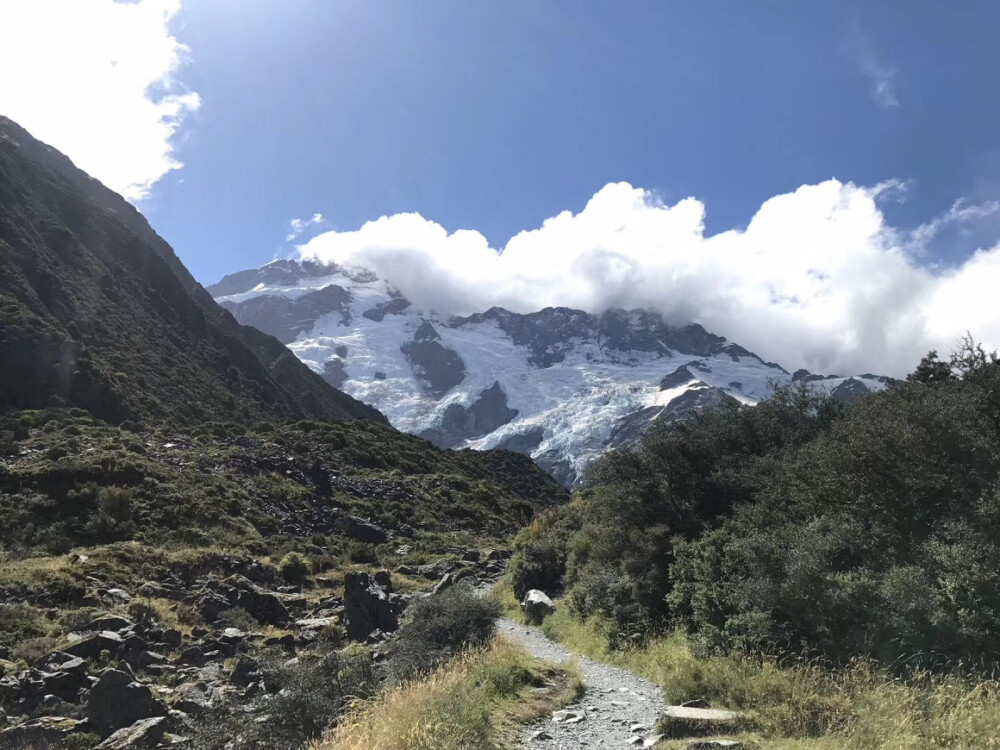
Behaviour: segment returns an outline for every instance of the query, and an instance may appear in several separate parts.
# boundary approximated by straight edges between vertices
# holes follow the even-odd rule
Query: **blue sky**
[[[325,0],[185,2],[171,26],[191,54],[179,77],[203,102],[182,128],[175,154],[186,165],[158,184],[142,207],[200,280],[211,283],[224,273],[265,262],[282,248],[289,219],[321,212],[332,227],[351,230],[380,215],[414,210],[450,229],[477,228],[496,246],[564,209],[578,211],[603,184],[621,180],[658,192],[668,203],[692,195],[706,202],[708,232],[745,225],[766,198],[832,177],[869,186],[893,178],[912,182],[905,200],[885,207],[893,223],[912,227],[945,210],[960,196],[975,200],[1000,197],[1000,75],[994,31],[1000,27],[1000,4],[989,2],[794,3],[786,2],[637,3],[434,0],[430,2],[329,2]],[[880,73],[892,91],[888,101],[873,94]],[[945,262],[973,248],[940,247]]]
[[[377,265],[411,296],[459,310],[497,301],[523,310],[549,303],[588,307],[640,303],[719,327],[732,338],[749,337],[740,320],[776,318],[763,337],[787,336],[797,351],[817,336],[838,341],[812,358],[820,366],[878,360],[890,337],[908,336],[913,346],[884,358],[888,370],[926,344],[947,345],[964,325],[1000,342],[1000,317],[979,318],[975,287],[1000,245],[1000,67],[995,40],[1000,4],[979,0],[950,3],[910,0],[867,3],[740,1],[607,3],[587,0],[8,0],[0,10],[0,64],[26,73],[0,80],[0,109],[135,202],[202,283],[291,253]],[[614,221],[628,228],[629,244],[614,251],[629,273],[574,276],[590,253],[616,245]],[[574,224],[509,242],[565,211],[578,215]],[[896,310],[888,327],[869,331],[871,310]],[[417,224],[401,219],[355,233],[368,222],[409,212],[420,214]],[[518,287],[541,257],[550,276]],[[739,229],[734,248],[703,239]],[[323,216],[289,240],[290,221]],[[859,278],[889,279],[858,297]],[[745,266],[725,284],[706,281]],[[959,316],[945,308],[955,299],[967,301]],[[799,276],[780,276],[781,267],[798,264]],[[502,270],[501,292],[487,289]],[[586,242],[609,231],[600,248]],[[506,246],[509,262],[493,264]]]

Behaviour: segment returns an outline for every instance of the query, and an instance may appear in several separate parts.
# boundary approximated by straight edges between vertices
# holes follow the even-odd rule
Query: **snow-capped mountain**
[[[888,379],[868,374],[854,377],[819,376],[800,370],[794,374],[697,325],[669,327],[657,315],[641,311],[610,310],[598,316],[566,308],[549,308],[530,314],[516,314],[498,307],[466,317],[444,317],[416,307],[367,269],[283,260],[225,277],[207,290],[238,319],[280,339],[304,362],[334,386],[382,411],[396,428],[421,435],[445,448],[505,448],[526,453],[563,482],[573,484],[588,464],[609,447],[634,441],[655,419],[676,419],[732,399],[752,404],[766,397],[772,384],[808,379],[846,400],[884,387]]]

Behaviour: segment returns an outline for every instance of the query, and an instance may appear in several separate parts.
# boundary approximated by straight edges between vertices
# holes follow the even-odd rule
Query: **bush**
[[[921,665],[935,669],[949,661],[997,665],[996,633],[1000,626],[1000,582],[985,562],[1000,556],[1000,361],[968,343],[947,368],[925,360],[923,375],[843,406],[804,385],[776,389],[772,398],[752,408],[732,405],[681,423],[654,426],[633,449],[611,451],[595,464],[574,504],[547,515],[519,536],[509,572],[519,598],[529,588],[555,588],[560,573],[567,603],[578,616],[608,621],[613,645],[633,644],[681,626],[704,653],[741,651],[807,655],[845,664],[862,655],[890,664],[923,653]]]
[[[303,583],[309,574],[311,567],[308,558],[297,552],[288,552],[281,560],[278,565],[279,572],[284,579],[292,584],[299,584]]]
[[[417,675],[429,673],[444,661],[466,648],[482,646],[488,643],[493,636],[502,609],[497,601],[480,597],[467,585],[457,585],[441,593],[418,601],[410,607],[404,624],[389,650],[388,671],[395,680],[409,679]]]
[[[209,713],[199,724],[192,743],[195,750],[222,750],[226,748],[268,748],[272,750],[298,750],[312,740],[319,738],[352,701],[372,695],[379,685],[367,652],[348,650],[341,651],[330,650],[288,661],[283,655],[276,655],[262,661],[261,667],[270,695],[257,698],[251,706],[238,704]],[[269,719],[264,722],[255,720],[262,713],[266,713]]]

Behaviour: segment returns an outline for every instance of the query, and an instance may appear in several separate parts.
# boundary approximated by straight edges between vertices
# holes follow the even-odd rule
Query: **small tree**
[[[936,350],[932,350],[922,358],[915,371],[906,376],[907,381],[929,384],[943,382],[955,379],[951,365],[939,359]]]

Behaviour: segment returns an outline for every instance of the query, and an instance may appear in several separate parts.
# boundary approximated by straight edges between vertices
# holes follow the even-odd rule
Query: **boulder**
[[[457,567],[455,562],[445,559],[440,559],[432,563],[418,567],[418,573],[428,580],[438,580],[446,574],[451,572]]]
[[[555,607],[551,599],[543,592],[536,589],[528,591],[521,605],[522,609],[528,622],[537,624],[541,622],[546,616],[554,611]]]
[[[232,606],[227,598],[214,591],[205,591],[200,593],[194,603],[194,607],[202,618],[207,622],[213,622],[217,620],[221,612],[232,608]]]
[[[117,730],[98,745],[97,750],[155,750],[164,738],[166,717],[153,717],[137,721],[130,726]]]
[[[242,608],[262,625],[285,626],[292,620],[287,609],[278,596],[254,584],[241,576],[234,576],[227,580],[237,591],[233,606]]]
[[[447,573],[432,587],[431,592],[433,594],[438,594],[448,589],[456,582],[456,578],[452,574]]]
[[[109,631],[102,631],[87,635],[63,647],[61,651],[72,656],[88,659],[94,659],[99,657],[104,650],[114,654],[123,646],[124,642],[123,638],[115,632]]]
[[[85,630],[98,632],[103,631],[119,631],[127,629],[133,629],[135,626],[133,622],[123,617],[112,615],[105,615],[93,620],[85,626]]]
[[[667,706],[659,719],[658,728],[666,737],[676,738],[726,734],[744,730],[750,727],[749,717],[741,712],[720,709],[700,708],[685,706]]]
[[[130,675],[122,671],[108,668],[102,672],[97,682],[91,689],[86,708],[86,714],[93,728],[99,735],[106,736],[121,728],[129,727],[140,720],[167,715],[166,708],[153,695],[149,687],[134,681]]]
[[[336,522],[337,529],[346,536],[361,542],[372,544],[381,544],[388,541],[388,534],[386,530],[376,525],[353,516],[343,515],[338,518]]]
[[[35,750],[39,748],[62,747],[68,736],[78,732],[84,732],[88,730],[88,721],[52,716],[45,716],[30,720],[19,725],[0,732],[0,746],[6,750]]]
[[[177,687],[174,691],[175,699],[173,703],[173,707],[180,710],[189,715],[203,712],[213,707],[216,702],[216,691],[203,682],[196,682],[192,683],[185,683]]]
[[[363,640],[376,629],[388,633],[398,629],[400,615],[405,605],[401,598],[388,592],[368,573],[345,573],[344,584],[344,603],[345,623],[348,637],[354,640]]]
[[[237,660],[229,680],[235,685],[242,687],[246,687],[252,683],[260,682],[262,678],[262,674],[259,663],[255,660],[246,656],[242,656]]]

